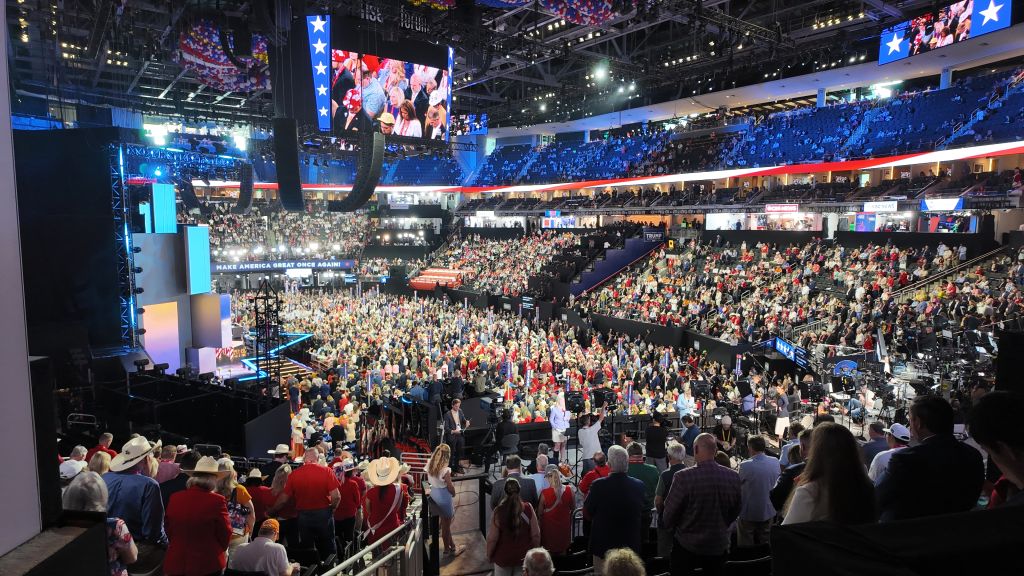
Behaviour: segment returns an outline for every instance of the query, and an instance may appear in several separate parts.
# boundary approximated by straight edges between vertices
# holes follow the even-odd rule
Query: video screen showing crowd
[[[362,54],[334,49],[331,53],[332,78],[331,83],[332,119],[335,133],[380,131],[385,134],[446,141],[449,137],[450,114],[448,107],[451,80],[447,70],[369,54]]]

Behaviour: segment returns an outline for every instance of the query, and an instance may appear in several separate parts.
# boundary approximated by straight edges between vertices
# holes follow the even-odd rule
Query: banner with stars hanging
[[[313,89],[318,127],[321,132],[330,132],[331,128],[332,108],[330,93],[331,70],[330,61],[330,15],[314,15],[306,17],[307,25],[307,33],[310,55],[310,64],[312,69]]]
[[[884,30],[880,36],[878,64],[883,65],[953,44],[966,41],[1010,26],[1012,17],[1012,0],[966,0],[952,3],[933,12],[926,13],[911,20],[902,22]]]

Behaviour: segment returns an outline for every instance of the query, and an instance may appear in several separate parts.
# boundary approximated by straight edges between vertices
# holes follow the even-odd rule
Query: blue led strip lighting
[[[279,352],[308,339],[314,335],[310,333],[286,333],[282,332],[281,335],[290,338],[287,342],[270,350],[268,356],[272,358],[277,357]],[[241,359],[241,363],[257,374],[240,378],[239,381],[252,380],[265,377],[266,373],[258,369],[255,363],[256,356]],[[289,361],[294,362],[312,372],[312,369],[296,361],[289,359]]]
[[[129,228],[129,204],[125,183],[125,151],[123,146],[112,143],[109,147],[109,159],[111,195],[111,210],[114,226],[114,246],[118,257],[117,269],[119,288],[119,310],[121,345],[127,349],[134,349],[138,343],[135,292],[134,257],[132,235]]]
[[[330,39],[330,15],[325,15],[306,16],[307,26],[307,33],[312,73],[313,89],[318,127],[320,131],[327,132],[331,130],[332,105],[330,92],[332,77]]]

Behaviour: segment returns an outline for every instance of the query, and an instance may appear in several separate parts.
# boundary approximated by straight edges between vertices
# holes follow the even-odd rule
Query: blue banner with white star
[[[331,131],[332,105],[330,95],[331,68],[330,31],[330,15],[324,15],[306,16],[309,48],[317,119],[319,131],[326,132]]]
[[[883,31],[880,37],[878,64],[882,65],[981,36],[1010,26],[1012,17],[1012,0],[966,0],[956,2],[908,21],[902,22]]]

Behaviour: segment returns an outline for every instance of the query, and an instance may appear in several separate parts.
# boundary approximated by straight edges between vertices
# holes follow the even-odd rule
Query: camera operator
[[[512,420],[512,415],[511,410],[505,408],[502,412],[501,418],[496,427],[496,441],[500,446],[503,436],[517,433],[517,429],[516,425]]]
[[[594,454],[602,451],[599,435],[604,420],[607,414],[607,401],[605,401],[600,408],[598,415],[590,414],[585,414],[580,417],[578,435],[580,454],[583,456],[582,463],[581,479],[587,472],[595,467]]]

